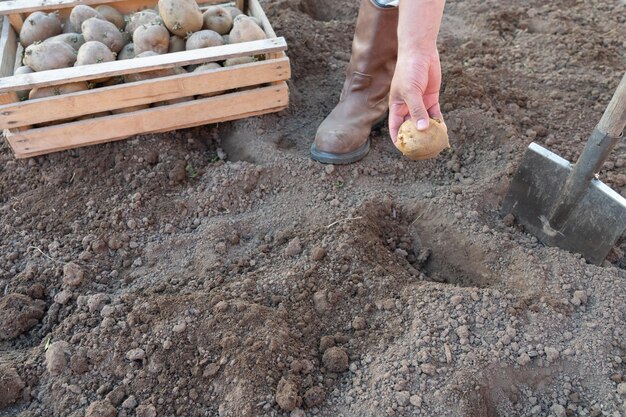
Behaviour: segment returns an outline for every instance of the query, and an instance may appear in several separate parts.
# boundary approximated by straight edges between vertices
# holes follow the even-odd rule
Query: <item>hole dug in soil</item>
[[[371,247],[374,236],[365,236],[369,233],[377,235],[385,248],[395,256],[396,265],[414,275],[427,280],[467,287],[489,287],[495,280],[494,274],[484,265],[489,259],[478,243],[471,242],[468,238],[453,230],[453,221],[443,216],[428,213],[428,208],[421,204],[413,211],[396,204],[387,196],[379,200],[366,203],[355,214],[364,218],[366,225],[358,228],[364,230],[356,231],[366,240],[363,247]],[[382,265],[388,264],[382,257],[376,261]]]

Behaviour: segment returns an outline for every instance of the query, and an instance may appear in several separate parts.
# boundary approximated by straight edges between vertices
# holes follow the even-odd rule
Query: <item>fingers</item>
[[[396,143],[399,129],[403,122],[404,122],[406,113],[407,113],[406,108],[403,104],[395,103],[391,103],[389,109],[389,130],[393,143]]]
[[[406,102],[410,116],[413,121],[416,125],[418,130],[426,130],[429,125],[429,115],[427,110],[424,104],[423,97],[416,94],[405,97]]]

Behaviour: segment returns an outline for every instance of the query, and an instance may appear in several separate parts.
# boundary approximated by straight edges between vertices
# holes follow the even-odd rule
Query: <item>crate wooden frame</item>
[[[138,134],[162,132],[276,112],[286,108],[289,100],[287,82],[291,77],[290,63],[284,51],[288,48],[284,38],[277,37],[258,0],[238,0],[230,2],[260,20],[269,39],[154,56],[18,75],[13,74],[21,59],[22,49],[17,40],[17,34],[26,17],[34,11],[56,11],[66,15],[73,6],[80,4],[92,5],[109,4],[125,14],[155,6],[157,0],[12,0],[0,2],[0,13],[3,17],[0,41],[0,127],[17,158],[26,158],[79,147],[124,139]],[[16,92],[33,88],[58,85],[73,81],[86,81],[100,78],[217,61],[250,55],[255,56],[263,55],[265,59],[256,62],[197,73],[189,73],[111,86],[39,99],[19,101]],[[64,122],[60,121],[139,105],[220,92],[220,95],[113,115],[105,115],[78,121]],[[225,0],[196,0],[201,7],[216,4],[225,4]],[[59,122],[42,128],[31,126],[48,122]]]

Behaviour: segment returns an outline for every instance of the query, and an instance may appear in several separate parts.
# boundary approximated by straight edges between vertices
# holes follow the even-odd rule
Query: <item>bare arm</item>
[[[429,117],[442,118],[439,103],[439,91],[441,83],[441,70],[436,43],[445,4],[445,0],[405,0],[400,2],[398,33],[398,58],[390,94],[390,110],[389,123],[391,136],[395,143],[400,125],[406,120],[412,119],[420,130],[427,129],[429,122]]]

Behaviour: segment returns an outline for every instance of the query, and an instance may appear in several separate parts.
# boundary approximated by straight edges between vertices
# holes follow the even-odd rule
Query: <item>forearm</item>
[[[399,57],[421,52],[428,52],[436,50],[436,43],[445,4],[445,0],[404,0],[400,2],[398,30],[398,53]]]

